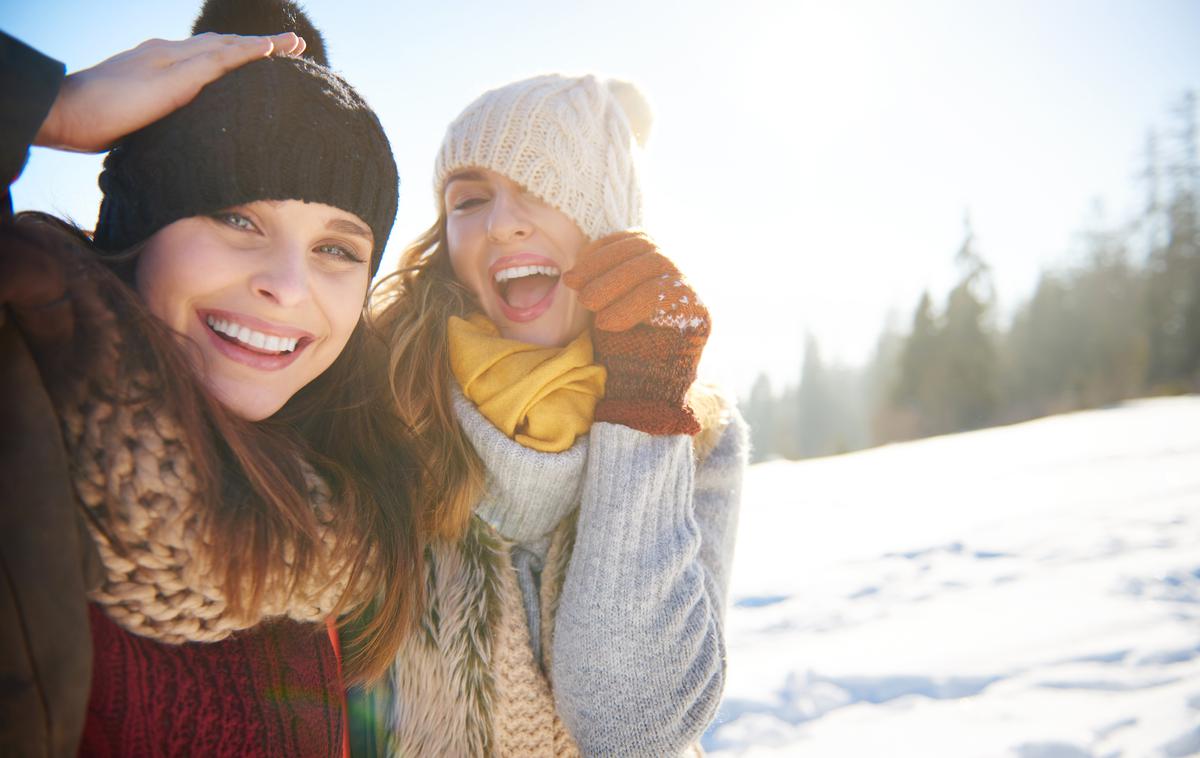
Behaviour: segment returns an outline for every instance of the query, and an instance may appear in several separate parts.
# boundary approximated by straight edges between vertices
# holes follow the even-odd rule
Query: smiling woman
[[[398,180],[390,146],[374,113],[350,86],[327,67],[319,35],[291,2],[209,0],[188,41],[152,41],[63,81],[61,66],[0,34],[4,106],[0,111],[0,166],[19,166],[31,140],[71,149],[94,149],[115,139],[100,180],[104,195],[94,236],[36,212],[0,218],[0,420],[0,484],[9,499],[0,517],[0,604],[14,612],[0,615],[0,753],[72,755],[340,755],[344,748],[344,683],[375,677],[389,666],[418,606],[422,543],[411,497],[414,465],[405,431],[389,411],[382,345],[370,337],[362,309],[395,216]],[[358,623],[343,676],[337,621]],[[212,31],[272,32],[294,30],[265,39],[221,35]]]
[[[447,179],[445,188],[446,236],[451,265],[459,282],[471,290],[484,314],[493,321],[504,337],[542,346],[563,345],[584,330],[589,320],[588,311],[559,287],[562,272],[572,269],[587,238],[572,220],[504,175],[485,169],[457,172]],[[505,248],[501,256],[490,254],[497,243]]]
[[[547,74],[480,95],[449,126],[434,166],[439,219],[401,258],[401,268],[380,286],[376,323],[392,344],[390,368],[397,410],[415,430],[427,470],[420,493],[438,539],[427,554],[428,605],[422,633],[404,641],[389,677],[373,689],[355,690],[351,726],[357,755],[689,755],[716,709],[724,682],[724,607],[746,448],[744,425],[728,400],[694,380],[709,328],[709,313],[678,269],[643,232],[635,142],[648,132],[648,106],[631,84]]]
[[[275,413],[299,390],[325,371],[342,351],[359,320],[367,287],[373,238],[356,215],[325,204],[286,200],[253,202],[236,208],[173,222],[149,238],[138,257],[135,272],[136,288],[150,311],[178,333],[190,337],[199,351],[199,370],[210,390],[229,408],[249,420],[261,420]]]

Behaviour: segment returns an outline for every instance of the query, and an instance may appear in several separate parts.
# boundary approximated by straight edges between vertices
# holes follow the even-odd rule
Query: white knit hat
[[[633,153],[635,140],[643,145],[652,119],[645,99],[631,83],[615,80],[603,82],[590,75],[579,77],[546,75],[516,82],[483,94],[467,107],[448,127],[435,164],[434,189],[441,207],[443,187],[449,175],[466,168],[484,168],[502,174],[571,218],[590,239],[642,225],[642,200]]]

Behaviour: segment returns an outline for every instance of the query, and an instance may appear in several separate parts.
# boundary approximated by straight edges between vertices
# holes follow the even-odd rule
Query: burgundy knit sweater
[[[80,754],[86,756],[341,756],[343,743],[343,691],[337,655],[325,626],[283,620],[269,622],[216,643],[163,644],[122,630],[95,604],[89,607],[94,651],[92,686]]]

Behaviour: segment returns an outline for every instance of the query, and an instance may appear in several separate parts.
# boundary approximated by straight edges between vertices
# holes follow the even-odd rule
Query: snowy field
[[[748,471],[728,622],[729,676],[719,719],[704,738],[705,749],[715,756],[873,756],[1063,758],[1200,755],[1200,397],[1138,401],[1116,407],[811,461],[762,463]]]

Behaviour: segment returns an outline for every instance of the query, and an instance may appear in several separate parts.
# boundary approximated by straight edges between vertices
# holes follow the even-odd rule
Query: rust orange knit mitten
[[[581,252],[577,265],[563,276],[564,284],[578,291],[581,304],[596,314],[593,339],[598,360],[608,369],[605,398],[596,407],[595,420],[621,424],[653,435],[696,434],[700,426],[686,402],[686,393],[695,379],[698,362],[710,331],[709,313],[681,274],[648,237],[639,232],[622,232],[599,239]]]

